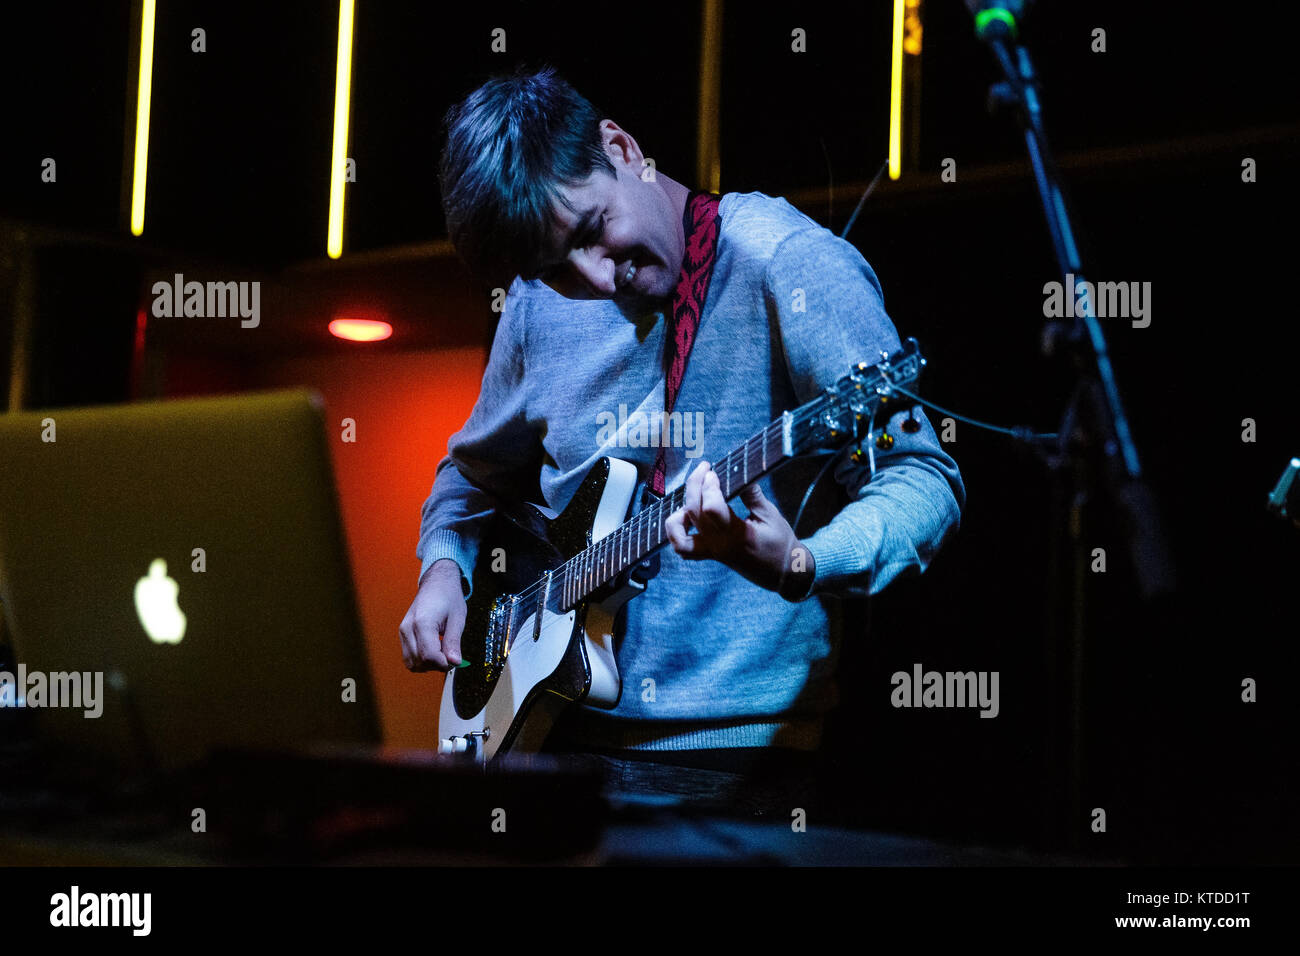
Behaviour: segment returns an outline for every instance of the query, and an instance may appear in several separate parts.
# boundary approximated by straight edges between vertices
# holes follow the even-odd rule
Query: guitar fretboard
[[[713,465],[724,499],[728,501],[782,462],[813,447],[837,448],[858,433],[858,423],[890,400],[888,386],[912,387],[925,363],[915,339],[908,339],[903,349],[874,366],[860,363],[824,394],[768,424]],[[542,606],[555,613],[565,613],[667,543],[666,520],[684,503],[684,486],[649,504],[625,523],[543,576],[538,582],[512,598],[507,611],[506,633],[513,642],[516,625]],[[541,614],[534,617],[534,628],[541,627]]]
[[[669,516],[684,505],[684,490],[683,486],[649,504],[617,529],[606,535],[553,571],[548,603],[558,612],[566,611],[643,560],[668,540],[665,525]],[[728,500],[790,456],[790,447],[786,430],[786,415],[762,429],[713,465],[724,499]]]

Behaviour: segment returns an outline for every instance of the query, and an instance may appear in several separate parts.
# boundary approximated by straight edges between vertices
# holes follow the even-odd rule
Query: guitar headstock
[[[917,402],[897,391],[895,385],[916,394],[920,372],[927,363],[915,339],[908,337],[901,349],[890,355],[883,353],[875,364],[860,362],[821,395],[793,412],[792,442],[795,455],[817,448],[838,449],[852,439],[867,439],[866,430],[874,415],[874,427],[880,429],[896,412],[912,408]]]

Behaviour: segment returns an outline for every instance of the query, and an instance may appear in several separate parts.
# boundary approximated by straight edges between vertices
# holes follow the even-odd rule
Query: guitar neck
[[[768,424],[713,465],[725,501],[787,460],[813,448],[837,449],[859,434],[865,423],[868,441],[876,413],[887,415],[916,403],[904,390],[913,387],[926,363],[915,340],[910,338],[893,356],[882,353],[882,360],[873,366],[859,361],[850,372],[816,398]],[[558,611],[568,610],[667,543],[665,525],[669,516],[683,505],[685,487],[681,487],[649,504],[626,523],[542,577],[538,601]]]
[[[568,609],[646,558],[668,541],[665,526],[668,517],[684,504],[684,486],[651,503],[622,525],[572,558],[553,572],[549,591],[560,610]],[[713,465],[724,500],[730,500],[746,486],[762,477],[795,454],[793,439],[794,416],[788,412],[756,433]]]

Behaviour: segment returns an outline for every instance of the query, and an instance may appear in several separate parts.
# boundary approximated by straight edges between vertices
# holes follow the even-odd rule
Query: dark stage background
[[[1300,443],[1296,396],[1295,183],[1300,120],[1291,35],[1258,7],[1110,2],[1038,4],[1024,37],[1041,70],[1048,132],[1067,180],[1089,278],[1152,283],[1150,327],[1103,319],[1136,440],[1177,561],[1178,592],[1153,606],[1137,601],[1121,535],[1096,501],[1084,540],[1107,551],[1107,572],[1089,575],[1079,737],[1073,732],[1067,621],[1047,609],[1052,580],[1052,485],[1042,465],[1008,439],[959,423],[952,447],[969,489],[962,529],[926,575],[879,595],[843,653],[842,698],[826,759],[847,822],[973,843],[1041,848],[1133,861],[1296,862],[1295,696],[1300,530],[1265,513],[1265,496]],[[37,407],[233,390],[303,380],[328,389],[350,379],[352,353],[320,330],[341,294],[384,302],[398,332],[366,357],[381,404],[384,367],[436,379],[453,346],[484,360],[493,327],[488,301],[447,253],[435,172],[442,112],[490,74],[549,62],[634,136],[663,172],[694,187],[700,8],[691,2],[624,6],[527,3],[409,4],[358,1],[350,144],[359,175],[348,188],[347,253],[338,264],[323,261],[337,7],[328,3],[160,2],[146,234],[131,241],[123,216],[123,154],[131,145],[130,4],[115,2],[32,5],[0,37],[0,75],[9,94],[0,170],[0,320],[6,361],[22,263],[35,256],[37,329],[26,405]],[[918,141],[900,181],[881,180],[849,236],[878,274],[899,333],[918,337],[931,360],[923,390],[937,404],[986,421],[1055,430],[1072,381],[1067,363],[1041,357],[1043,284],[1056,277],[1046,230],[1015,123],[985,110],[994,69],[960,2],[925,2]],[[887,153],[890,3],[729,3],[722,14],[721,189],[782,195],[838,233]],[[396,624],[414,592],[418,505],[438,460],[400,459],[416,496],[390,508],[401,563],[396,583],[367,585],[365,548],[353,550],[390,740],[419,742],[433,692],[394,664]],[[131,371],[131,347],[149,278],[192,267],[262,278],[283,290],[261,333],[150,327],[145,377]],[[893,709],[889,675],[919,662],[928,669],[1000,671],[1001,715],[982,721],[974,711]],[[473,403],[477,377],[471,374],[440,413],[434,457]],[[424,433],[420,403],[394,395],[407,429]],[[1076,739],[1082,749],[1077,800],[1066,773]],[[40,161],[58,158],[58,186],[40,182]],[[207,53],[190,52],[190,29],[207,30]],[[792,29],[806,29],[807,53],[791,52]],[[507,53],[489,49],[495,27],[506,29]],[[1258,682],[1258,702],[1242,702],[1243,679]],[[1106,809],[1106,833],[1090,830],[1095,807]],[[1243,159],[1256,160],[1257,182],[1242,182]],[[1106,30],[1106,52],[1090,50],[1096,27]],[[956,160],[955,182],[939,177],[946,158]],[[1256,440],[1243,442],[1243,419],[1255,420]]]

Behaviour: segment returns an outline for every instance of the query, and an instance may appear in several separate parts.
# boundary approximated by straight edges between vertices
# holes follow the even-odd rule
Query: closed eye
[[[603,237],[606,223],[606,215],[602,212],[599,223],[593,226],[584,238],[580,247],[586,249],[597,243]]]
[[[601,241],[604,236],[607,219],[606,213],[602,212],[598,222],[593,222],[590,228],[586,230],[579,236],[572,237],[569,241],[569,248],[586,250]],[[567,263],[561,262],[537,270],[531,278],[540,280],[545,283],[551,283],[559,279],[562,273],[567,267]]]

